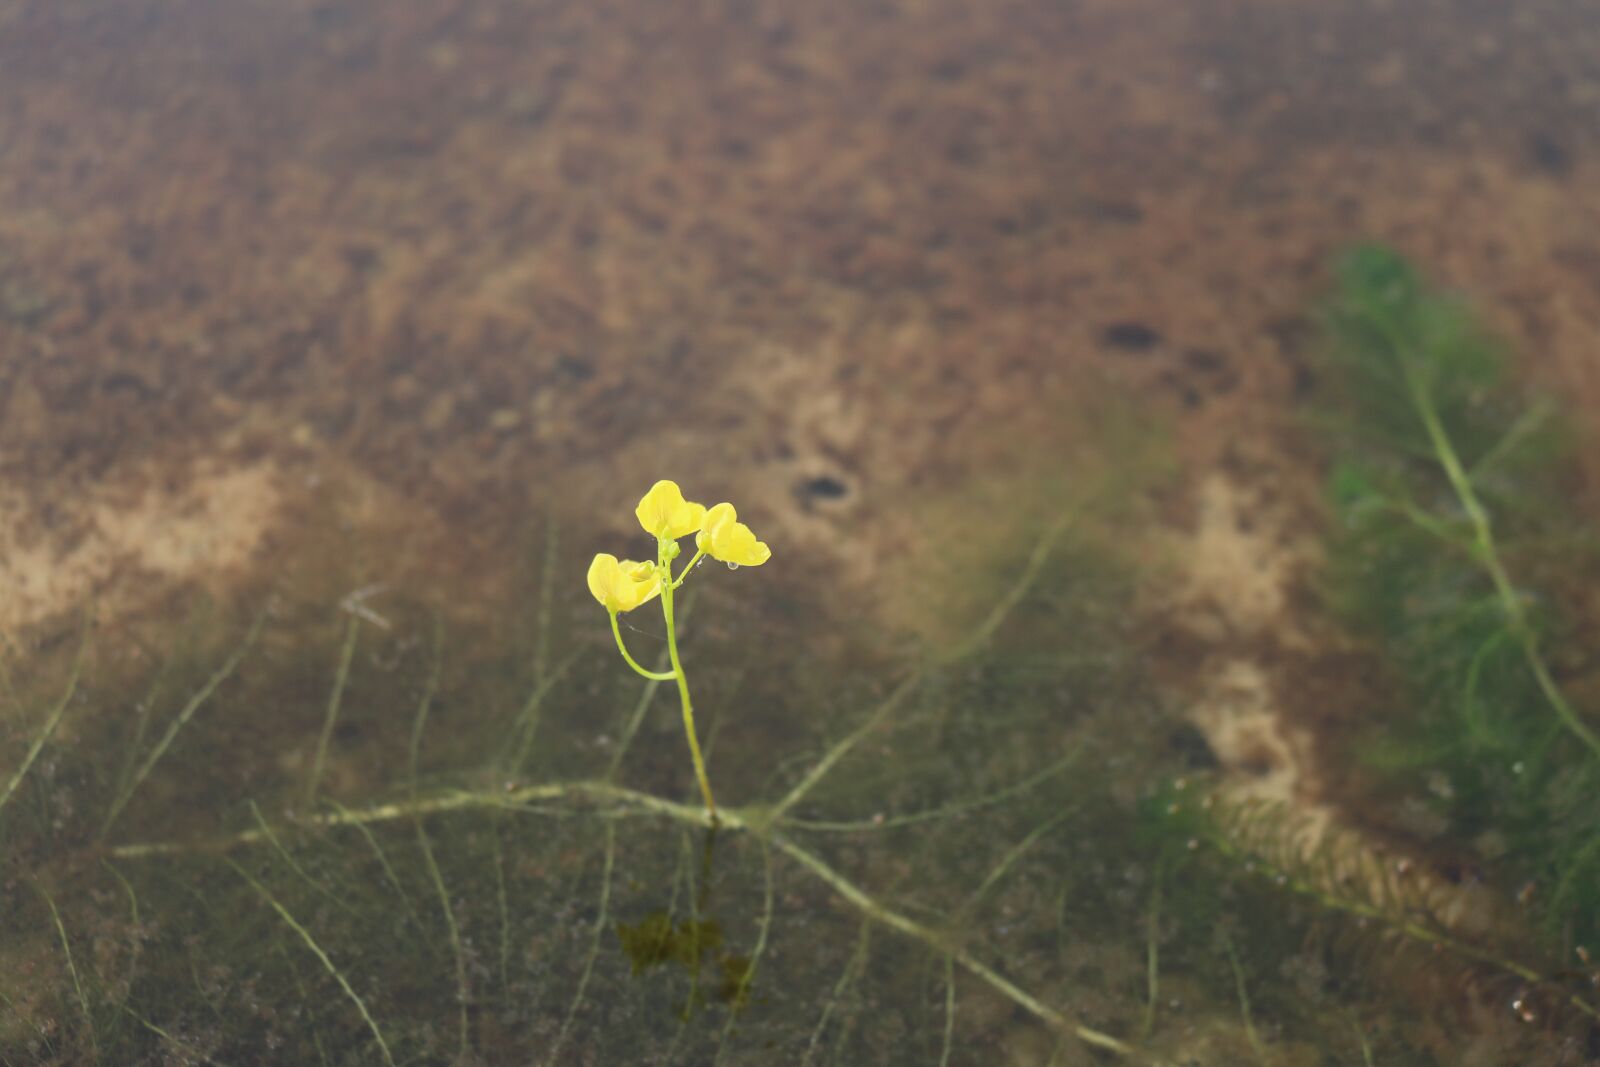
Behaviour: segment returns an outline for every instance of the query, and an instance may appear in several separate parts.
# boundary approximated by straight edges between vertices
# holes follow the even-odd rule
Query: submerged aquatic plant
[[[718,815],[695,728],[691,698],[677,643],[672,594],[707,555],[732,567],[761,565],[770,558],[771,552],[738,517],[732,504],[724,502],[709,508],[686,500],[676,482],[661,479],[645,494],[634,512],[645,532],[657,538],[656,562],[621,561],[607,553],[596,554],[588,570],[588,587],[598,602],[607,609],[618,650],[631,668],[646,679],[677,682],[685,730],[700,790],[710,819],[715,823]],[[659,596],[663,609],[671,671],[657,672],[645,669],[629,654],[618,623],[618,614],[634,609]],[[695,533],[697,552],[675,577],[671,566],[681,553],[679,539]]]
[[[1517,989],[1508,999],[1523,1023],[1569,1013],[1588,1026],[1600,1013],[1591,993],[1600,976],[1588,969],[1600,890],[1600,754],[1572,680],[1550,666],[1565,634],[1555,573],[1568,583],[1586,565],[1560,485],[1564,442],[1551,405],[1529,402],[1513,388],[1503,353],[1465,304],[1430,291],[1410,265],[1388,249],[1363,246],[1342,259],[1323,315],[1330,367],[1321,418],[1338,438],[1329,491],[1335,517],[1322,587],[1331,606],[1371,642],[1397,686],[1397,707],[1385,716],[1367,757],[1439,810],[1451,832],[1508,891],[1535,911],[1583,970],[1550,958],[1518,922],[1485,922],[1452,877],[1419,872],[1364,833],[1351,832],[1283,803],[1251,799],[1202,774],[1185,774],[1144,795],[1140,830],[1162,854],[1150,899],[1149,1020],[1157,1016],[1161,923],[1188,911],[1201,929],[1212,923],[1226,892],[1291,899],[1383,938],[1354,937],[1345,951],[1381,943],[1387,966],[1407,942],[1484,969],[1484,979]]]
[[[326,624],[326,598],[280,600],[239,646],[240,623],[159,669],[181,729],[146,777],[146,745],[103,741],[142,735],[144,715],[84,714],[73,745],[43,742],[44,754],[1,814],[10,856],[41,860],[7,930],[8,959],[20,962],[0,976],[0,1062],[952,1063],[994,1057],[1018,1062],[1311,1062],[1306,1047],[1351,1051],[1346,1017],[1362,994],[1322,993],[1310,1008],[1276,979],[1285,953],[1299,955],[1304,929],[1293,909],[1222,899],[1203,916],[1183,870],[1151,855],[1131,832],[1127,787],[1172,757],[1161,743],[1168,712],[1152,691],[1130,610],[1135,573],[1106,543],[1086,503],[975,558],[946,562],[988,600],[940,613],[962,623],[947,639],[910,657],[897,652],[893,672],[816,659],[789,640],[742,672],[765,713],[721,742],[735,753],[760,753],[760,780],[707,831],[707,806],[628,788],[619,777],[664,678],[636,681],[613,672],[597,687],[566,676],[564,617],[578,564],[545,545],[538,626],[497,651],[487,671],[473,620],[453,622],[401,600],[392,631],[366,630],[353,656],[351,623]],[[592,590],[611,615],[663,598],[687,570],[662,564],[660,538],[697,521],[703,555],[752,561],[763,552],[729,507],[702,513],[663,489],[648,514],[658,536],[657,562],[599,562]],[[118,709],[129,678],[86,672],[82,707]],[[49,708],[71,646],[57,644],[49,684],[30,686],[29,698]],[[1374,1032],[1380,1063],[1426,1062],[1388,1054],[1399,1042]],[[79,783],[74,810],[54,802],[55,783]],[[1226,1032],[1197,1047],[1195,1033],[1220,1018]],[[117,802],[126,811],[103,836],[103,816]],[[226,777],[204,778],[224,749]],[[953,586],[917,569],[930,588]],[[394,710],[410,707],[409,735]]]
[[[1444,882],[1415,875],[1408,859],[1387,854],[1363,834],[1332,825],[1284,803],[1231,795],[1213,781],[1183,776],[1164,783],[1141,799],[1140,832],[1162,850],[1164,871],[1186,873],[1191,892],[1198,897],[1242,874],[1258,886],[1308,902],[1324,912],[1354,919],[1358,929],[1374,925],[1395,944],[1414,943],[1496,971],[1527,987],[1540,987],[1549,1006],[1569,1008],[1590,1019],[1600,1019],[1600,1006],[1592,1001],[1580,974],[1540,968],[1527,960],[1529,946],[1512,933],[1496,939],[1482,931],[1457,930],[1450,917],[1460,903]],[[1212,878],[1195,872],[1215,863],[1233,870]]]
[[[1410,264],[1386,249],[1366,246],[1345,257],[1326,314],[1343,447],[1331,480],[1337,520],[1326,587],[1336,608],[1381,643],[1415,710],[1394,724],[1407,741],[1385,743],[1381,762],[1428,778],[1430,799],[1450,817],[1453,829],[1511,875],[1514,885],[1535,885],[1547,926],[1577,952],[1600,934],[1600,737],[1551,667],[1550,651],[1563,637],[1560,598],[1586,564],[1560,485],[1562,435],[1549,405],[1527,402],[1510,386],[1503,352],[1464,304],[1429,291]]]
[[[929,1058],[951,1063],[960,1047],[957,986],[969,982],[1010,1003],[1067,1057],[1078,1043],[1137,1063],[1171,1067],[1165,1053],[1057,1006],[1070,1000],[1056,950],[1076,937],[1052,900],[1069,822],[1080,818],[1079,745],[1048,759],[1065,714],[1091,735],[1088,717],[1114,694],[1119,717],[1142,690],[1115,627],[1095,625],[1062,657],[1048,636],[1029,646],[1045,618],[1099,619],[1118,610],[1127,585],[1087,544],[1052,564],[1070,523],[1054,523],[972,633],[955,650],[912,662],[892,688],[866,677],[869,704],[845,714],[842,730],[773,775],[777,791],[754,805],[722,809],[697,863],[686,831],[676,851],[661,826],[706,827],[706,807],[631,789],[612,781],[658,678],[647,682],[602,771],[505,787],[446,770],[429,786],[415,773],[432,709],[470,706],[442,663],[444,643],[434,623],[432,653],[401,673],[415,706],[410,771],[391,793],[270,816],[247,801],[251,823],[157,841],[105,843],[104,890],[126,886],[135,926],[152,912],[165,918],[133,975],[85,968],[81,943],[105,907],[82,892],[60,913],[66,936],[39,940],[64,966],[55,987],[64,1013],[79,1004],[66,956],[76,960],[90,1016],[66,1038],[87,1050],[98,1039],[106,1062],[131,1062],[155,1047],[196,1060],[239,1062],[237,1051],[279,1043],[304,1062],[571,1062],[733,1062],[740,1037],[760,1061],[902,1063],[905,1034],[926,1033]],[[919,960],[944,983],[932,1015],[906,964]],[[896,871],[905,863],[937,864],[938,876],[907,885]],[[707,510],[704,554],[727,553]],[[832,676],[818,689],[852,695],[855,678]],[[215,976],[212,961],[243,961],[238,980]],[[586,693],[567,708],[588,722],[594,706]],[[348,681],[354,701],[366,700],[371,676]],[[868,927],[895,935],[869,950]],[[898,756],[885,761],[878,747],[892,737]],[[820,706],[802,684],[796,706]],[[1039,937],[994,934],[1029,925]],[[425,648],[415,632],[390,639]],[[0,1028],[0,1060],[14,1048]],[[1022,647],[1052,653],[1015,660]],[[38,929],[50,930],[42,896]]]

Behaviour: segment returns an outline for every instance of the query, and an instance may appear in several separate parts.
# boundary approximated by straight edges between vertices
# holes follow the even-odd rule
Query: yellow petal
[[[619,562],[619,569],[626,576],[635,582],[647,581],[656,574],[656,565],[651,562],[624,560]]]
[[[696,538],[696,549],[707,549],[713,531],[725,523],[736,520],[736,512],[734,507],[731,503],[723,502],[715,505],[707,511],[702,527]]]
[[[602,553],[594,557],[588,572],[588,585],[593,596],[610,612],[629,612],[660,593],[660,575],[654,564],[645,562],[619,561],[613,555]]]
[[[609,611],[618,611],[614,597],[615,578],[621,575],[618,561],[615,556],[603,552],[595,555],[588,570],[587,579],[589,589],[594,597]]]
[[[677,539],[700,530],[705,518],[706,510],[703,505],[686,501],[678,485],[670,480],[659,480],[644,496],[636,509],[636,515],[645,531],[659,538]]]
[[[647,602],[659,594],[661,585],[661,575],[655,564],[648,562],[622,561],[619,565],[619,581],[617,591],[620,611],[629,611]]]
[[[741,566],[759,566],[771,558],[770,548],[763,542],[758,541],[748,526],[736,520],[736,512],[731,504],[723,503],[715,506],[708,512],[702,534],[697,540],[697,545],[704,548],[715,559]]]

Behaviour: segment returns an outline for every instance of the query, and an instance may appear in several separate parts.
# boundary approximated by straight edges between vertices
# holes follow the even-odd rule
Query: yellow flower
[[[670,480],[659,480],[644,496],[636,509],[636,515],[645,531],[659,538],[676,539],[701,530],[706,514],[705,506],[685,501],[678,484]]]
[[[656,565],[646,562],[620,561],[613,555],[602,553],[595,556],[588,571],[587,579],[590,592],[611,613],[629,611],[652,599],[660,592],[661,578]]]
[[[697,548],[703,549],[715,559],[742,566],[757,566],[767,561],[771,555],[770,549],[764,542],[758,541],[748,526],[738,521],[733,504],[724,502],[714,506],[706,513],[703,526],[697,538]]]

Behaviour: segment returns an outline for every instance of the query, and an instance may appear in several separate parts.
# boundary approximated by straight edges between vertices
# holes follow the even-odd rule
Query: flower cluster
[[[657,539],[656,562],[621,560],[605,552],[595,555],[587,575],[590,592],[607,611],[618,650],[630,669],[653,682],[674,680],[679,693],[684,726],[694,768],[711,824],[716,825],[716,806],[696,732],[688,683],[679,654],[673,607],[673,592],[707,555],[733,566],[758,566],[770,559],[770,550],[739,520],[732,504],[722,502],[710,508],[686,500],[676,482],[661,479],[645,495],[634,511],[644,531]],[[671,671],[651,671],[641,666],[627,650],[617,616],[659,597],[662,606]],[[681,553],[679,539],[695,533],[697,553],[676,575],[672,564]]]
[[[656,537],[661,554],[658,563],[621,560],[609,553],[596,554],[588,571],[588,587],[599,603],[612,613],[631,611],[660,594],[663,581],[672,581],[669,562],[678,555],[677,540],[695,533],[697,554],[682,574],[686,574],[704,555],[737,566],[757,566],[767,561],[772,553],[765,543],[758,540],[747,525],[738,521],[734,505],[724,502],[709,508],[686,500],[676,482],[661,479],[644,496],[634,511],[644,531]]]

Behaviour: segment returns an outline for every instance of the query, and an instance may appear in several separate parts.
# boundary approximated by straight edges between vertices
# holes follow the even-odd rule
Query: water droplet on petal
[[[730,561],[725,564],[730,571],[734,570],[738,570],[739,564]]]

